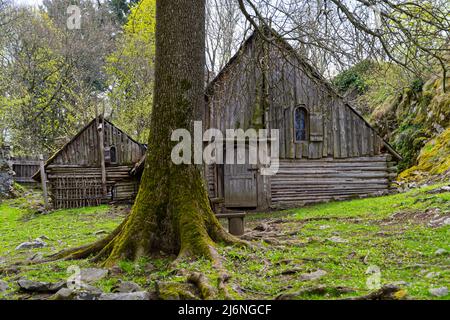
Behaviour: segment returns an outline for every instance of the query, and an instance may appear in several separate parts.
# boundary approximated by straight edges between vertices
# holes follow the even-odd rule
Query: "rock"
[[[4,292],[9,289],[9,286],[7,282],[2,280],[0,280],[0,292]]]
[[[300,279],[304,281],[307,281],[314,280],[318,279],[327,274],[327,272],[323,270],[319,269],[319,270],[309,273],[303,274],[300,275]]]
[[[50,238],[46,237],[48,236],[42,235],[40,236],[36,239],[46,240],[50,240]]]
[[[67,288],[61,288],[60,290],[55,293],[56,294],[49,299],[51,300],[72,300],[74,297],[74,290]]]
[[[445,186],[431,190],[430,190],[425,193],[430,194],[437,194],[446,192],[450,192],[450,186]]]
[[[83,284],[81,288],[62,288],[51,297],[50,300],[96,300],[104,293],[100,289],[89,285]]]
[[[430,278],[428,279],[437,277],[441,274],[439,272],[430,272],[426,274],[425,277],[426,278]]]
[[[314,295],[319,295],[327,297],[331,296],[336,297],[341,295],[355,292],[356,290],[353,288],[341,286],[333,287],[329,287],[322,285],[316,287],[306,288],[299,291],[283,293],[276,297],[275,300],[285,300],[304,299],[305,296]]]
[[[99,300],[148,300],[152,299],[150,293],[143,291],[138,291],[140,292],[122,293],[105,293],[100,295],[98,299]]]
[[[96,300],[103,292],[102,290],[96,287],[86,284],[82,284],[82,287],[73,291],[75,291],[75,295],[74,299],[77,300]]]
[[[58,291],[65,286],[66,286],[66,282],[62,281],[57,283],[52,283],[33,281],[25,279],[22,279],[17,282],[20,288],[20,290],[29,292],[50,293],[54,293]]]
[[[1,257],[0,258],[0,265],[5,264],[6,263],[6,259]]]
[[[346,258],[350,260],[351,259],[355,258],[357,254],[355,254],[357,253],[353,251],[354,252],[350,252],[352,253],[348,254]]]
[[[15,249],[16,250],[23,250],[37,248],[41,248],[47,246],[47,244],[43,241],[38,238],[36,240],[29,242],[24,242],[18,245]]]
[[[447,250],[442,248],[437,249],[434,253],[436,255],[442,255],[447,253]]]
[[[147,273],[151,273],[157,268],[151,263],[147,263],[144,268],[144,272]]]
[[[322,230],[330,228],[330,226],[328,225],[322,225],[318,227],[320,228],[318,229]]]
[[[260,231],[265,231],[269,229],[269,225],[266,223],[260,223],[260,224],[256,226],[253,230]]]
[[[97,235],[106,234],[108,232],[104,230],[99,230],[95,232],[92,234]]]
[[[123,273],[122,269],[118,266],[112,266],[114,267],[110,268],[110,274],[115,275],[119,275]]]
[[[405,281],[397,281],[390,284],[394,285],[392,286],[402,287],[406,286],[410,286],[410,283],[409,283]]]
[[[288,269],[281,272],[281,275],[289,275],[298,273],[302,271],[302,269],[300,268],[291,268],[293,269]]]
[[[109,271],[110,270],[105,269],[95,268],[87,268],[85,269],[81,269],[80,274],[81,281],[86,283],[93,282],[100,280],[104,278],[108,275]]]
[[[434,296],[438,297],[442,297],[448,295],[448,288],[446,287],[442,287],[438,288],[435,288],[429,289],[429,293]]]
[[[399,300],[406,299],[407,295],[407,291],[396,285],[392,284],[385,284],[381,288],[363,296],[347,298],[343,300]]]
[[[120,283],[119,284],[112,288],[112,292],[115,293],[125,293],[138,292],[142,291],[142,288],[137,284],[133,282],[129,281],[125,281]]]
[[[43,254],[41,252],[37,252],[39,253],[33,254],[29,259],[28,257],[28,261],[39,261],[43,259]]]
[[[348,243],[349,241],[345,239],[343,239],[337,236],[334,236],[326,239],[329,241],[335,243]]]

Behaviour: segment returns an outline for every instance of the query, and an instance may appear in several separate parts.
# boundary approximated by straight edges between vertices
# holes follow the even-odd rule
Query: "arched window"
[[[308,113],[305,107],[297,107],[294,112],[294,137],[296,142],[305,141],[309,140],[308,139]]]
[[[111,164],[116,164],[117,162],[117,157],[116,148],[115,146],[111,146],[110,149],[110,160]]]

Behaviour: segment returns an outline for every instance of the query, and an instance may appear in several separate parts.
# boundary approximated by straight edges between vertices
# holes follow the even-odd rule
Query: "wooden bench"
[[[244,234],[244,224],[245,212],[232,212],[228,213],[220,213],[215,216],[219,219],[223,219],[227,218],[228,220],[228,225],[229,233],[233,235],[239,236]]]

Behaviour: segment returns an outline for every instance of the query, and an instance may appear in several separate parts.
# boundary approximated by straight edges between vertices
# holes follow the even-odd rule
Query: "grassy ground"
[[[246,238],[261,246],[257,248],[220,247],[219,251],[225,259],[225,265],[231,276],[230,285],[234,297],[248,299],[272,299],[282,294],[291,294],[290,298],[309,299],[330,299],[361,295],[369,292],[368,283],[397,283],[405,289],[408,297],[415,299],[450,299],[449,295],[439,298],[432,296],[429,292],[429,288],[450,287],[450,248],[449,244],[450,192],[429,193],[441,185],[435,185],[395,195],[323,204],[285,211],[251,215],[246,220]],[[67,268],[72,265],[83,267],[90,266],[87,261],[56,262],[10,269],[6,267],[16,261],[28,259],[37,253],[46,254],[93,241],[113,229],[124,218],[128,207],[99,207],[57,211],[47,214],[34,214],[30,208],[36,200],[32,192],[19,199],[4,201],[0,206],[0,268],[4,267],[0,279],[8,282],[12,289],[0,294],[0,298],[13,299],[31,297],[17,292],[16,281],[20,278],[54,282],[68,278]],[[108,278],[102,280],[95,285],[108,292],[119,280],[131,280],[152,291],[156,281],[185,282],[185,277],[167,267],[172,257],[160,257],[152,259],[142,259],[136,263],[123,261]],[[22,242],[31,240],[41,236],[46,236],[48,247],[17,252],[14,248]],[[188,271],[198,270],[212,277],[210,262],[199,260],[194,262],[182,263],[179,267]],[[319,270],[327,273],[315,280],[305,280],[306,275]],[[446,253],[436,254],[437,249],[445,249]],[[380,271],[368,274],[368,270]]]

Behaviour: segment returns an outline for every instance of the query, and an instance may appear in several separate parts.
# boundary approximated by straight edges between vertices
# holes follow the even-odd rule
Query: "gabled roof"
[[[92,125],[93,125],[97,118],[94,118],[86,125],[75,135],[63,146],[51,156],[49,157],[45,163],[44,168],[45,168],[52,163],[54,159],[66,149],[71,144],[88,128]],[[122,130],[116,126],[111,122],[103,118],[103,121],[114,127],[120,132],[133,142],[142,146],[146,149],[147,149],[146,145],[138,142],[131,137]],[[41,181],[40,173],[39,169],[32,177],[35,181]],[[99,116],[99,122],[102,116]]]
[[[347,107],[355,114],[370,128],[378,135],[383,142],[385,147],[393,156],[399,160],[402,159],[401,155],[384,139],[381,136],[377,131],[343,96],[339,94],[329,81],[320,74],[314,66],[313,66],[299,53],[279,34],[274,29],[265,28],[264,32],[273,37],[276,42],[278,47],[285,50],[290,53],[299,61],[301,66],[307,70],[304,70],[309,77],[323,85],[331,93],[343,101],[345,106]],[[237,62],[239,58],[246,50],[249,45],[255,40],[259,38],[258,35],[260,31],[256,30],[246,39],[234,55],[211,82],[207,85],[205,93],[206,99],[214,93],[214,85],[223,78],[227,71]]]

